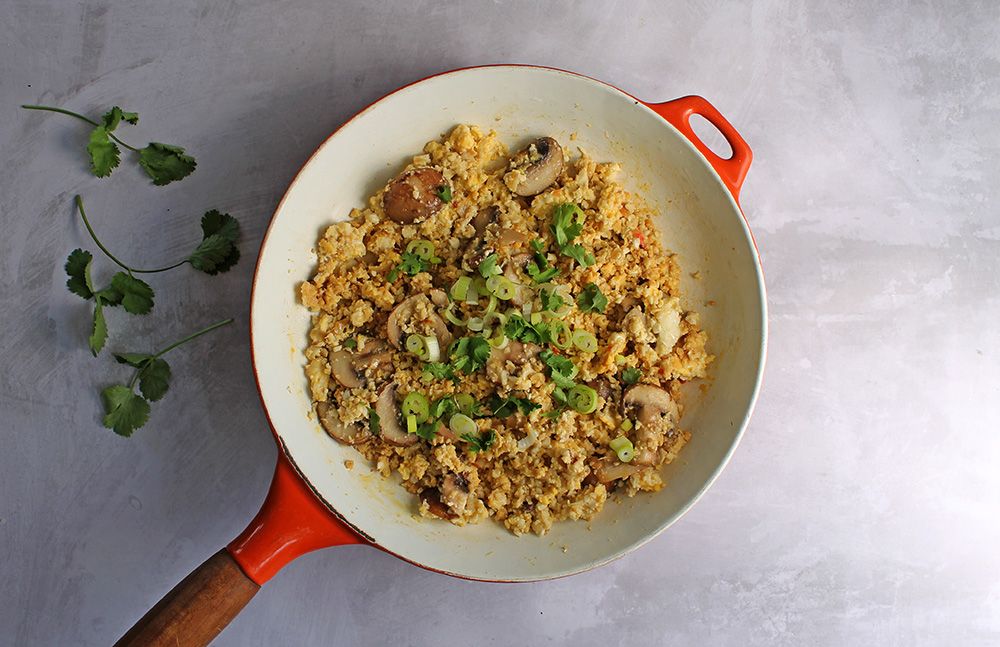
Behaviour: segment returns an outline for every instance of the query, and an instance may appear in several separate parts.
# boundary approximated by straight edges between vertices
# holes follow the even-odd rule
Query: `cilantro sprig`
[[[449,352],[451,368],[456,372],[461,371],[467,374],[471,374],[484,367],[491,353],[491,348],[486,338],[481,335],[473,335],[460,338],[452,342]]]
[[[631,367],[631,366],[623,369],[620,374],[621,381],[626,385],[630,386],[638,383],[642,376],[642,371],[636,367]]]
[[[102,389],[101,396],[104,404],[105,414],[102,421],[105,427],[124,437],[130,437],[135,430],[141,428],[148,420],[150,412],[150,403],[161,399],[168,392],[171,376],[169,364],[161,357],[174,349],[218,328],[232,323],[233,319],[229,318],[215,323],[183,338],[154,353],[123,353],[114,355],[118,362],[135,368],[132,378],[125,384],[115,384]],[[138,383],[139,393],[134,392]]]
[[[71,292],[86,300],[94,300],[94,308],[88,345],[93,355],[97,356],[106,343],[108,332],[104,308],[121,306],[129,314],[147,315],[153,308],[155,294],[153,288],[134,274],[163,272],[187,263],[202,271],[212,275],[229,270],[239,260],[239,251],[235,244],[239,233],[239,223],[230,216],[214,210],[207,213],[202,217],[203,240],[187,258],[169,266],[155,269],[140,269],[129,266],[116,257],[98,238],[86,214],[81,196],[76,195],[75,203],[87,230],[96,245],[107,257],[124,270],[114,274],[109,285],[101,289],[95,288],[91,274],[93,255],[88,251],[78,248],[70,253],[64,266],[68,278],[66,285]]]
[[[86,149],[90,158],[90,167],[93,174],[100,178],[107,177],[120,163],[121,153],[119,145],[138,155],[140,166],[151,179],[154,185],[162,186],[181,179],[191,174],[196,169],[196,161],[181,147],[152,141],[145,147],[140,149],[130,145],[120,139],[114,132],[122,122],[132,125],[138,124],[139,113],[126,111],[117,106],[113,107],[97,121],[78,113],[58,107],[35,105],[21,105],[23,109],[53,112],[70,116],[90,124],[94,127],[89,136]]]
[[[500,418],[506,418],[518,412],[526,416],[532,411],[541,408],[540,404],[534,402],[529,399],[512,396],[502,397],[494,393],[487,402],[487,406],[494,416]]]
[[[556,244],[562,254],[573,259],[583,267],[589,267],[595,263],[595,257],[581,245],[572,241],[582,233],[585,214],[579,206],[573,203],[563,203],[554,207],[551,218],[550,229]]]
[[[404,252],[401,256],[401,260],[386,276],[386,281],[390,283],[394,283],[402,272],[410,276],[414,276],[422,272],[428,271],[431,265],[439,263],[443,260],[437,257],[428,258],[424,258],[413,252]]]
[[[586,312],[605,312],[608,304],[608,300],[595,283],[591,282],[585,286],[577,298],[577,304],[581,311]]]
[[[477,436],[470,433],[462,434],[461,439],[465,441],[470,445],[469,449],[474,453],[488,451],[494,442],[496,437],[494,430],[490,429],[481,435]]]
[[[530,243],[533,251],[533,260],[529,261],[526,266],[526,271],[530,278],[536,283],[544,283],[550,280],[559,274],[558,268],[551,267],[545,254],[545,247],[543,242],[539,239],[533,239]]]
[[[548,368],[550,377],[557,387],[564,389],[572,388],[576,384],[573,380],[578,373],[578,369],[571,360],[566,357],[553,352],[549,349],[545,349],[539,353],[539,357]]]

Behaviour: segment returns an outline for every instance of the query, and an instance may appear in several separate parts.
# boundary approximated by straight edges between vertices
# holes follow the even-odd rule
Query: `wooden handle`
[[[220,550],[179,583],[148,612],[116,643],[114,647],[203,647],[209,644],[256,594],[260,587],[245,574],[227,550]]]

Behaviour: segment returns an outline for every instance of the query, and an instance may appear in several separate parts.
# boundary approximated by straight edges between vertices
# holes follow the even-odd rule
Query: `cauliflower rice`
[[[397,472],[420,514],[462,525],[492,518],[515,534],[547,532],[556,520],[593,519],[614,489],[631,496],[664,487],[658,468],[674,460],[691,435],[678,427],[681,383],[705,376],[711,357],[696,313],[679,308],[680,269],[675,256],[664,252],[648,205],[614,180],[620,166],[566,153],[552,140],[552,150],[540,139],[512,158],[495,133],[460,124],[441,140],[429,142],[396,179],[351,213],[349,220],[331,225],[318,241],[316,274],[300,286],[302,303],[314,313],[306,356],[309,387],[321,421],[333,438],[352,444],[385,478]],[[568,242],[559,240],[553,222],[560,212],[583,229]],[[550,185],[529,196],[532,172],[557,173]],[[567,343],[578,330],[593,335],[597,345]],[[552,289],[565,303],[543,312],[543,291],[551,298]],[[547,266],[559,274],[540,283],[530,276]],[[481,300],[461,288],[464,277],[483,294]],[[474,341],[463,349],[458,340],[475,337],[488,342]],[[608,301],[601,312],[595,290]],[[495,290],[482,290],[488,275]],[[535,321],[543,339],[532,337]],[[545,340],[551,329],[564,333]]]

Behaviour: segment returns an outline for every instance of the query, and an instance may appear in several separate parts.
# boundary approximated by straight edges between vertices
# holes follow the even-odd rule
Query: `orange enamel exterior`
[[[256,583],[262,585],[277,573],[286,564],[300,555],[322,548],[352,544],[373,544],[358,534],[323,504],[298,473],[275,433],[279,448],[277,464],[271,487],[260,511],[247,528],[228,545],[227,549],[247,575]],[[648,103],[636,100],[656,112],[686,137],[709,162],[738,204],[740,190],[752,160],[752,151],[733,126],[706,100],[697,96],[688,96],[664,103]],[[703,116],[721,132],[733,150],[733,156],[728,159],[719,157],[700,141],[690,126],[690,118],[694,113]],[[266,232],[261,248],[267,242]]]

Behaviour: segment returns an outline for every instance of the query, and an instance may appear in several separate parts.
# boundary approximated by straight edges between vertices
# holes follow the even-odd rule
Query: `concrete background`
[[[650,545],[604,569],[560,581],[520,586],[469,583],[427,573],[369,548],[353,547],[310,554],[283,570],[218,639],[217,645],[675,644],[680,645],[984,645],[1000,643],[1000,404],[998,276],[1000,272],[1000,6],[995,2],[520,2],[158,1],[3,0],[0,4],[0,298],[2,302],[0,352],[0,645],[109,645],[179,579],[243,528],[266,491],[276,452],[256,399],[245,340],[249,281],[261,233],[292,175],[320,141],[352,113],[397,86],[448,68],[494,62],[541,63],[593,75],[652,101],[698,92],[711,100],[742,132],[757,154],[742,199],[761,249],[768,281],[772,334],[765,383],[755,418],[731,465],[698,507]],[[235,316],[237,324],[171,356],[175,383],[147,426],[127,441],[99,427],[99,388],[128,374],[105,354],[94,360],[85,349],[87,306],[65,290],[62,263],[71,248],[89,244],[70,204],[79,192],[107,244],[135,263],[155,264],[181,258],[198,235],[197,216],[212,206],[234,213],[244,226],[243,262],[217,279],[182,270],[152,278],[159,303],[146,319],[112,314],[110,350],[146,350],[220,317]],[[20,102],[53,103],[96,115],[113,103],[141,113],[141,126],[128,130],[128,141],[162,140],[187,145],[200,164],[194,176],[165,188],[150,187],[130,160],[107,181],[88,176],[83,153],[88,130],[69,118],[20,111]],[[97,259],[99,283],[113,269]]]

